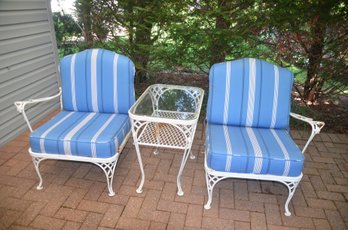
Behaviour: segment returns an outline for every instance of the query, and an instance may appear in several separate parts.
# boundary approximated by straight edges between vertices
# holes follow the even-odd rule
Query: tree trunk
[[[222,33],[225,31],[229,29],[230,23],[224,17],[223,13],[220,13],[216,16],[215,21],[215,31],[218,31],[220,34],[218,35],[214,35],[211,45],[210,50],[211,55],[210,66],[216,63],[224,61],[227,54],[227,42],[229,42],[224,39],[225,38],[223,34],[221,35],[221,31]],[[227,5],[227,1],[225,0],[218,0],[218,12],[220,12],[224,10],[226,10]]]
[[[303,96],[305,100],[309,102],[313,102],[318,99],[319,94],[318,94],[320,90],[324,80],[320,78],[319,74],[320,70],[320,66],[322,59],[323,55],[324,41],[324,35],[325,29],[323,25],[318,22],[314,25],[313,32],[313,41],[310,47],[308,55],[308,61],[307,75],[304,87],[304,91]]]
[[[153,42],[151,37],[152,33],[151,33],[153,25],[151,15],[151,11],[146,11],[142,12],[138,12],[137,19],[137,21],[134,21],[135,31],[133,35],[133,42],[132,46],[134,47],[133,58],[135,62],[136,70],[136,80],[138,83],[142,83],[146,81],[148,69],[148,65],[150,58],[150,50]],[[147,1],[137,1],[138,7],[145,8],[151,2]]]

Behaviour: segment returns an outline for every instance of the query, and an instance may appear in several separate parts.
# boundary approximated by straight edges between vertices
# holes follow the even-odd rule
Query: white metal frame
[[[184,152],[177,178],[178,195],[182,196],[184,193],[182,189],[181,181],[182,173],[189,155],[192,160],[196,157],[192,154],[191,148],[195,133],[203,99],[204,91],[202,88],[173,85],[156,84],[148,87],[135,103],[129,110],[129,115],[131,119],[133,138],[141,173],[141,181],[137,189],[136,192],[141,194],[145,180],[145,176],[140,149],[140,145],[157,147],[153,154],[158,155],[158,147],[177,149],[182,149]],[[160,110],[158,107],[158,102],[161,97],[167,90],[182,90],[189,94],[194,100],[196,109],[194,113]],[[153,108],[153,114],[149,116],[141,115],[135,113],[135,110],[147,94],[150,94]],[[183,115],[187,119],[180,119]]]
[[[129,131],[115,154],[115,155],[109,158],[96,158],[90,157],[76,156],[56,154],[41,153],[33,152],[29,147],[29,154],[31,155],[34,166],[37,174],[39,178],[39,183],[37,187],[37,191],[43,189],[43,180],[39,168],[41,161],[50,159],[57,160],[73,161],[91,163],[96,165],[102,169],[106,177],[107,182],[108,194],[109,196],[113,196],[116,194],[113,190],[113,179],[116,166],[119,156],[127,142],[130,135],[130,131]],[[59,88],[59,94],[49,97],[42,98],[36,99],[30,99],[26,101],[17,101],[14,103],[17,108],[17,111],[22,114],[29,128],[30,132],[34,132],[25,112],[25,107],[27,104],[31,104],[48,101],[60,97],[61,109],[62,107],[61,88]]]
[[[288,206],[294,194],[297,187],[303,176],[302,172],[298,177],[279,176],[271,175],[254,174],[250,173],[236,173],[216,171],[210,168],[207,163],[207,153],[205,153],[205,160],[204,165],[205,167],[206,181],[208,196],[207,202],[204,207],[206,209],[210,209],[212,201],[212,195],[214,187],[218,182],[224,179],[232,178],[247,179],[262,180],[279,182],[283,184],[287,187],[289,192],[288,197],[285,203],[285,215],[290,217],[291,213],[289,210]],[[295,118],[306,122],[310,124],[312,128],[312,132],[303,149],[302,148],[302,153],[304,153],[310,143],[316,134],[318,134],[323,127],[324,127],[325,123],[320,121],[313,121],[313,119],[302,116],[294,113],[290,113],[290,117],[291,116]]]

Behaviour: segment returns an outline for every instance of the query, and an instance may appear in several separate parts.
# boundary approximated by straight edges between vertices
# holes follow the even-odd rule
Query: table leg
[[[140,167],[141,175],[141,181],[136,191],[138,193],[142,193],[143,186],[145,181],[145,174],[143,165],[140,151],[138,142],[136,141],[134,141],[134,145],[136,150],[138,162]]]
[[[185,149],[182,160],[178,174],[177,179],[177,184],[178,190],[177,195],[179,196],[183,196],[184,194],[183,189],[182,191],[181,181],[182,173],[189,155],[190,155],[190,151],[192,150],[189,149]]]
[[[195,159],[196,157],[192,152],[192,150],[190,150],[190,159]]]

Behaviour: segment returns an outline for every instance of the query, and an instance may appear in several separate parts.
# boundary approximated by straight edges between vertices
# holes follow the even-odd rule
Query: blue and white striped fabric
[[[209,97],[207,111],[207,119],[208,123],[238,126],[284,129],[288,128],[289,124],[290,104],[290,96],[293,83],[293,73],[285,68],[281,68],[267,62],[261,60],[250,58],[246,58],[229,62],[219,63],[212,66],[209,76]]]
[[[89,49],[78,53],[64,57],[60,63],[60,69],[62,88],[63,110],[70,111],[90,112],[117,113],[127,114],[129,109],[134,102],[135,98],[134,89],[134,77],[135,71],[133,62],[129,58],[104,49]]]
[[[207,163],[210,168],[217,171],[239,173],[246,173],[270,175],[289,176],[295,177],[300,175],[302,171],[304,160],[303,154],[291,138],[289,134],[286,130],[245,127],[228,126],[224,125],[208,124],[206,131],[206,145]]]
[[[114,156],[119,146],[123,141],[130,129],[130,123],[128,115],[124,114],[120,114],[85,112],[62,111],[45,124],[34,131],[30,136],[30,143],[32,151],[38,153],[58,154],[89,157],[106,158]]]

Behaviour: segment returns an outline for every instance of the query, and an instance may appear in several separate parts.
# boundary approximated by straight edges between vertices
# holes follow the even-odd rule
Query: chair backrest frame
[[[245,58],[228,62],[218,63],[213,65],[210,70],[209,77],[209,94],[207,110],[207,121],[210,123],[237,126],[283,129],[288,129],[291,101],[291,92],[293,84],[293,73],[288,70],[259,59],[249,58]]]
[[[103,49],[88,49],[81,52],[61,58],[60,66],[60,70],[62,90],[62,104],[63,110],[69,111],[90,112],[115,113],[128,114],[128,110],[135,101],[134,82],[135,69],[133,63],[128,57]]]

